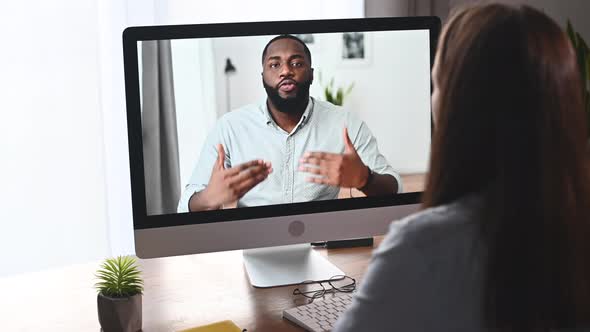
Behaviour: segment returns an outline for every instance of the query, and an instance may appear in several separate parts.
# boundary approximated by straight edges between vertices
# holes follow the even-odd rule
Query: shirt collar
[[[306,108],[299,122],[296,127],[297,128],[302,126],[306,124],[310,119],[312,114],[315,101],[313,97],[309,97],[309,100]],[[267,105],[267,100],[266,97],[262,103],[261,102],[260,108],[265,116],[266,124],[272,124],[277,125],[273,119]]]

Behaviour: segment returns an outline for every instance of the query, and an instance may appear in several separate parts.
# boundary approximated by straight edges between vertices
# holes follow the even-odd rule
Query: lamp
[[[231,107],[230,102],[231,98],[230,97],[230,87],[229,76],[236,73],[236,69],[234,65],[232,63],[230,59],[231,58],[226,58],[226,62],[224,70],[224,73],[226,77],[226,102],[227,112],[231,111]]]
[[[226,58],[226,63],[224,71],[225,74],[229,74],[237,72],[235,67],[232,63],[230,59],[231,58]]]

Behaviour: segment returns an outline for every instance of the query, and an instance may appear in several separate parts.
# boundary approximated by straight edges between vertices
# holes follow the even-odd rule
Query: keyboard
[[[319,298],[308,304],[289,309],[283,310],[283,317],[308,331],[317,332],[331,331],[337,319],[345,311],[352,301],[353,293],[344,293],[340,292],[326,294],[323,298]]]

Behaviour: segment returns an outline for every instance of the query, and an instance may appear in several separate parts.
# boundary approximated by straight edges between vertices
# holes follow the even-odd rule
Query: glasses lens
[[[316,298],[324,296],[325,291],[325,287],[321,283],[314,281],[305,281],[298,286],[298,287],[294,289],[293,294],[296,295],[301,295],[310,298]]]
[[[341,275],[339,276],[335,276],[330,279],[329,283],[332,287],[338,291],[343,292],[350,292],[354,291],[356,287],[356,283],[355,279],[352,278],[347,276]]]

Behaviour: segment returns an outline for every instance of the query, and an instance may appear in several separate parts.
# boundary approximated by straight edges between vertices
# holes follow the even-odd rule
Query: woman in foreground
[[[391,225],[389,233],[375,252],[372,262],[351,307],[341,318],[334,331],[546,331],[590,327],[590,173],[585,153],[588,135],[576,57],[567,37],[558,25],[544,14],[532,8],[490,4],[466,8],[454,14],[442,31],[433,72],[433,112],[434,130],[427,186],[423,198],[423,211]]]

